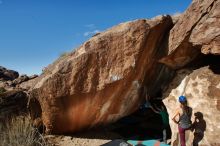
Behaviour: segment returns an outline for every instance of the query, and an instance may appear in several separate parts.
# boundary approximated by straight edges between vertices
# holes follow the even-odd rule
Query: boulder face
[[[80,47],[76,50],[59,58],[57,61],[47,67],[42,75],[37,78],[37,82],[32,90],[31,94],[33,103],[29,104],[42,108],[37,111],[42,111],[41,115],[33,113],[32,119],[42,117],[42,121],[46,128],[46,132],[59,133],[73,132],[98,125],[113,122],[135,111],[143,100],[146,93],[151,94],[164,87],[168,79],[173,75],[171,70],[158,63],[158,59],[166,55],[167,43],[166,35],[173,25],[172,20],[170,16],[162,16],[149,20],[138,20],[120,24],[106,31],[94,36]]]
[[[191,61],[201,52],[204,54],[209,54],[220,55],[220,0],[193,0],[193,1],[189,8],[179,17],[178,21],[172,29],[171,28],[169,39],[169,55],[161,59],[160,62],[164,63],[169,66],[175,69],[182,67]]]
[[[164,96],[167,97],[163,101],[167,108],[170,118],[170,124],[172,131],[172,136],[173,146],[177,146],[179,142],[177,125],[171,119],[179,105],[178,100],[179,95],[186,95],[188,102],[189,106],[193,108],[192,123],[193,121],[192,131],[188,130],[186,137],[187,139],[187,145],[202,145],[206,146],[208,145],[215,146],[220,145],[219,135],[220,131],[220,122],[219,124],[220,118],[220,75],[214,74],[208,67],[204,67],[193,71],[189,70],[182,70],[178,71],[176,76],[171,83],[167,91]]]

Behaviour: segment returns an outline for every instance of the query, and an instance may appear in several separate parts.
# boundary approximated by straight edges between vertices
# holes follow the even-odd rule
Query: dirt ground
[[[51,145],[54,146],[99,146],[108,142],[112,140],[113,139],[117,139],[122,137],[120,136],[115,133],[108,132],[94,131],[87,131],[89,132],[85,132],[82,134],[74,135],[70,136],[58,135],[60,136],[54,135],[49,135],[45,136],[46,141]]]

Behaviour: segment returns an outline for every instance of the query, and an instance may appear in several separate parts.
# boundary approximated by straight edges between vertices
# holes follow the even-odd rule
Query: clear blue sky
[[[42,68],[51,63],[63,53],[74,49],[88,39],[94,32],[102,31],[119,23],[140,18],[150,18],[162,14],[172,14],[182,12],[188,7],[192,0],[0,0],[0,65],[18,71],[22,74],[37,74],[41,73]]]

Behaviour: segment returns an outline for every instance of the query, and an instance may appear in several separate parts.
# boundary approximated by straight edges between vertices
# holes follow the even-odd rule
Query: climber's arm
[[[178,123],[177,119],[176,121],[177,116],[181,115],[180,114],[179,109],[177,109],[175,114],[174,115],[172,119],[177,125]]]

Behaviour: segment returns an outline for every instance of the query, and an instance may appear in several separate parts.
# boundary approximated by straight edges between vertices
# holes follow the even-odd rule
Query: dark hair
[[[185,112],[189,117],[190,113],[190,110],[188,106],[187,101],[183,101],[185,102],[180,102],[183,106],[183,112]]]

